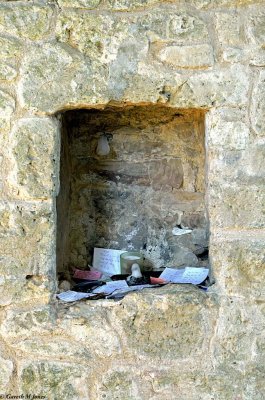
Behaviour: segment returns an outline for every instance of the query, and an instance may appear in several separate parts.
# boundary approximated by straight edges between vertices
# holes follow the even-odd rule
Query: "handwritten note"
[[[160,276],[160,278],[162,278],[169,282],[176,283],[190,283],[196,285],[201,283],[207,278],[209,271],[209,269],[205,268],[187,267],[183,269],[179,269],[167,268],[165,269]]]
[[[121,250],[106,249],[98,248],[94,248],[93,266],[96,270],[100,271],[109,276],[122,273],[121,272],[120,263],[120,255],[125,252]]]
[[[97,288],[93,290],[93,293],[101,293],[110,294],[114,292],[115,290],[119,290],[123,289],[127,290],[129,288],[126,281],[124,280],[116,280],[118,281],[114,281],[106,282],[106,284]]]
[[[94,296],[94,294],[92,293],[85,293],[77,292],[69,290],[69,291],[64,292],[59,294],[57,294],[57,298],[65,302],[72,302],[77,301],[82,299],[87,298]]]

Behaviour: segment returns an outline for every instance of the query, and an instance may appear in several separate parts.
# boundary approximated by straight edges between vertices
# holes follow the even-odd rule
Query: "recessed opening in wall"
[[[128,105],[124,106],[107,106],[103,109],[91,109],[73,110],[62,113],[61,167],[60,172],[60,191],[57,201],[57,269],[60,274],[67,278],[73,267],[83,269],[92,264],[93,252],[94,247],[117,249],[127,251],[137,250],[144,254],[144,268],[158,270],[165,267],[202,266],[207,265],[208,248],[208,224],[205,203],[205,173],[204,112],[199,110],[186,110],[170,108],[162,105]]]

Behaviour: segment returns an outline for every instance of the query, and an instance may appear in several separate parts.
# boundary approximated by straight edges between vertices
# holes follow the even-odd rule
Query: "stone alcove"
[[[92,261],[94,247],[120,249],[125,251],[139,250],[144,254],[146,268],[159,269],[166,266],[201,266],[208,265],[208,222],[205,204],[205,129],[204,124],[205,114],[204,110],[170,108],[164,105],[144,104],[116,104],[106,106],[99,109],[95,108],[66,111],[60,114],[62,119],[60,181],[60,190],[57,200],[57,272],[65,274],[73,267],[86,268]],[[109,145],[109,153],[105,155],[97,155],[97,147],[100,137],[105,134]]]

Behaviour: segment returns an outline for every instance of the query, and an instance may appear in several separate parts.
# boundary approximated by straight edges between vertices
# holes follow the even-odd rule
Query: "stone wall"
[[[265,392],[264,335],[265,312],[264,269],[264,189],[265,121],[264,82],[265,9],[263,0],[144,0],[68,0],[44,1],[1,1],[0,6],[0,161],[1,165],[0,242],[1,297],[0,326],[0,394],[24,395],[32,393],[51,399],[105,399],[262,400]],[[207,185],[207,206],[210,224],[210,258],[216,284],[206,293],[188,286],[177,286],[129,295],[122,301],[83,302],[70,306],[59,305],[54,296],[56,288],[56,197],[59,191],[60,134],[61,124],[57,114],[70,109],[101,108],[116,103],[133,105],[160,104],[179,109],[196,109],[206,112]]]

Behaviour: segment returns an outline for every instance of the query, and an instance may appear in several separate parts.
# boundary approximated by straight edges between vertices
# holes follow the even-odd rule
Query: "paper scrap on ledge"
[[[124,280],[116,280],[118,281],[114,281],[106,282],[106,284],[95,289],[93,291],[94,295],[96,293],[104,293],[108,295],[112,293],[116,290],[127,289],[129,288],[126,281]]]
[[[153,284],[155,285],[150,284],[147,284],[143,285],[137,285],[129,286],[126,288],[118,290],[115,290],[114,292],[107,296],[107,298],[114,298],[123,297],[128,293],[135,291],[139,291],[147,288],[151,288],[161,286],[159,285]]]
[[[75,269],[74,272],[73,278],[81,279],[92,280],[97,280],[101,278],[102,274],[100,271],[94,270],[85,270]]]
[[[166,268],[159,277],[169,281],[167,282],[178,283],[190,283],[196,285],[200,284],[201,283],[207,278],[209,271],[210,270],[206,268],[186,267],[187,268],[180,269]]]
[[[63,301],[68,302],[72,302],[77,301],[82,299],[87,298],[94,296],[94,294],[92,293],[87,293],[77,292],[69,290],[70,291],[63,292],[59,294],[57,294],[57,298]]]
[[[102,272],[110,276],[114,275],[119,274],[121,273],[120,260],[120,255],[126,251],[120,250],[107,249],[99,248],[94,248],[93,267],[97,270]]]

